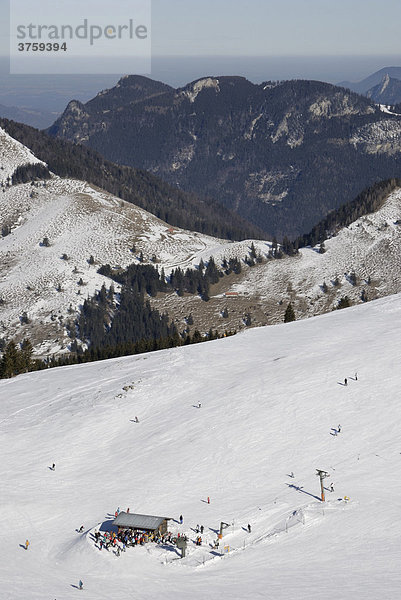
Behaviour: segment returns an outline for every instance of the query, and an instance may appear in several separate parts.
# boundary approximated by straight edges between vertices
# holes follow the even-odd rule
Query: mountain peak
[[[219,79],[212,77],[205,77],[207,78],[202,78],[191,83],[184,88],[182,92],[184,96],[188,97],[191,102],[194,102],[199,94],[206,89],[214,89],[216,93],[220,92]]]
[[[401,80],[391,77],[390,74],[386,73],[378,84],[372,87],[366,92],[366,96],[378,104],[391,105],[401,102]]]

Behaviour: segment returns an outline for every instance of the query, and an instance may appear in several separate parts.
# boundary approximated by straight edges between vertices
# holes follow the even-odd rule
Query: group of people
[[[126,529],[118,532],[103,532],[95,531],[95,542],[101,551],[103,547],[107,550],[114,549],[115,554],[119,557],[121,552],[125,552],[127,547],[133,547],[139,545],[143,545],[149,542],[154,542],[158,544],[173,543],[172,533],[169,532],[163,535],[158,532],[146,532],[130,529]]]

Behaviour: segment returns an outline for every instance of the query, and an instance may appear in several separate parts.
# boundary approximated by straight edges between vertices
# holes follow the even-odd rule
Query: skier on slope
[[[251,526],[249,523],[247,527],[248,528],[248,532],[251,533]]]
[[[83,588],[83,584],[82,580],[79,580],[79,589],[82,590]]]
[[[344,381],[344,385],[347,386],[347,378],[345,378]]]
[[[339,424],[337,429],[338,433],[341,433],[341,425]]]

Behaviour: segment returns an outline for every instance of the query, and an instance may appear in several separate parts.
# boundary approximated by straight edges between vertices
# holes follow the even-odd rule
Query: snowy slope
[[[360,302],[361,291],[364,289],[369,299],[401,292],[401,225],[396,223],[401,221],[401,190],[396,190],[389,197],[381,209],[376,212],[362,217],[325,242],[326,253],[320,254],[317,248],[302,248],[297,257],[273,261],[246,270],[241,281],[233,284],[231,290],[240,293],[251,293],[266,299],[281,298],[292,300],[299,309],[299,313],[308,315],[317,314],[334,308],[338,299],[346,295],[355,303]],[[357,276],[357,286],[353,285],[349,278],[353,271]],[[324,281],[328,287],[328,292],[324,292],[322,288]],[[337,277],[340,284],[337,288],[333,284]]]
[[[167,273],[173,267],[191,265],[202,251],[210,256],[209,248],[230,247],[230,242],[171,227],[147,212],[117,198],[84,182],[54,176],[50,181],[16,185],[4,188],[0,200],[0,226],[8,226],[12,233],[0,239],[0,297],[3,302],[0,306],[0,334],[19,339],[29,336],[41,354],[63,350],[69,343],[65,325],[72,313],[77,311],[84,298],[91,295],[105,283],[108,287],[112,282],[97,274],[97,269],[103,264],[125,267],[134,262],[138,262],[141,251],[147,263],[156,255],[159,268],[164,267]],[[5,158],[5,173],[10,174],[21,164],[38,161],[27,149],[0,130],[0,151]],[[24,326],[20,321],[23,311],[31,322]],[[95,261],[92,266],[88,261],[92,255]],[[47,247],[42,243],[46,237],[49,243]],[[81,277],[85,285],[77,285]],[[135,244],[136,252],[131,251]]]
[[[144,355],[24,375],[0,383],[0,434],[3,525],[0,540],[0,567],[1,597],[7,600],[56,598],[60,600],[75,598],[80,577],[87,600],[149,598],[200,600],[206,596],[239,600],[251,598],[371,600],[397,598],[400,583],[401,487],[399,476],[401,449],[398,437],[401,336],[401,296],[392,297],[292,324],[250,330],[232,338]],[[174,550],[151,545],[129,549],[119,557],[95,547],[91,534],[99,526],[107,527],[117,506],[141,513],[185,518],[183,527],[172,521],[172,532],[183,531],[193,540],[196,523],[205,525],[204,545],[199,548],[190,541],[187,559],[180,560]],[[222,559],[210,547],[221,520],[231,524],[223,541],[231,549]],[[316,468],[327,470],[335,487],[324,506],[320,501]],[[21,548],[27,538],[32,542],[28,551]],[[338,436],[331,435],[340,423],[343,429]],[[84,534],[74,531],[83,523]],[[56,471],[47,468],[55,461]],[[253,533],[244,530],[249,522]]]
[[[396,190],[386,201],[381,209],[372,214],[366,215],[339,231],[337,235],[325,242],[326,253],[320,254],[319,247],[301,249],[298,255],[277,260],[267,260],[250,268],[243,264],[242,275],[233,277],[227,281],[223,279],[207,306],[202,307],[210,323],[218,315],[228,306],[229,319],[220,319],[220,327],[235,330],[244,327],[243,315],[251,314],[252,325],[274,324],[283,321],[284,312],[289,302],[293,303],[297,320],[334,310],[341,299],[347,296],[354,305],[369,300],[401,292],[401,190]],[[199,307],[193,298],[162,298],[155,303],[160,310],[168,303],[169,313],[179,320],[191,312],[195,315]],[[227,247],[215,247],[200,254],[205,262],[212,251],[217,262],[235,255],[243,257],[250,252],[251,240]],[[267,259],[271,244],[261,242],[254,244]],[[235,293],[235,297],[225,297],[226,292]],[[208,330],[206,318],[202,325]],[[356,277],[355,283],[352,278],[354,272]]]
[[[0,186],[4,185],[9,177],[11,177],[15,171],[17,167],[29,164],[40,164],[44,165],[44,163],[35,157],[30,150],[10,136],[0,127]]]

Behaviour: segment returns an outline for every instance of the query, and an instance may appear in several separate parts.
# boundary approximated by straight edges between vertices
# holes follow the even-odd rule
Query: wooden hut
[[[113,524],[117,527],[119,532],[123,530],[130,529],[134,531],[137,531],[149,533],[159,533],[162,535],[168,532],[168,522],[171,518],[138,514],[132,513],[120,512],[113,522]]]

